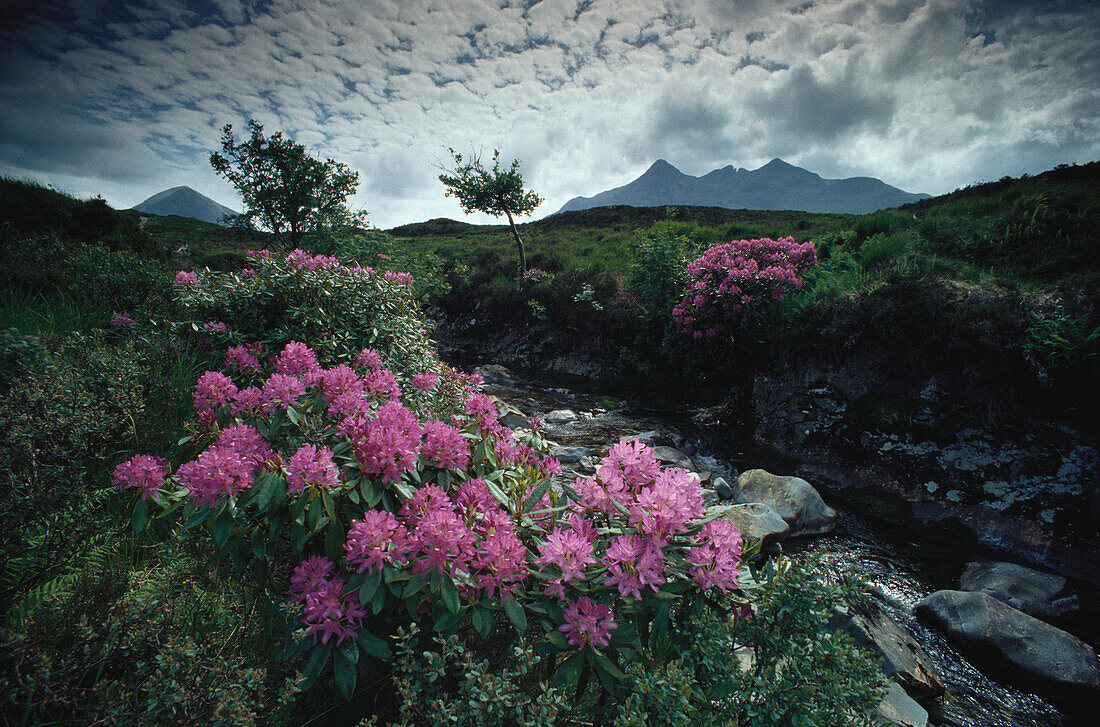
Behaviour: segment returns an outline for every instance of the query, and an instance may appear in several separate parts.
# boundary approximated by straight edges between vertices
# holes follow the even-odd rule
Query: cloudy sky
[[[909,191],[940,193],[971,183],[1100,158],[1100,3],[1094,1],[932,0],[798,0],[38,0],[0,3],[0,174],[38,180],[79,196],[102,195],[115,207],[128,207],[167,187],[185,184],[239,210],[237,194],[207,164],[225,123],[243,130],[249,117],[304,144],[316,156],[344,161],[361,174],[355,202],[380,228],[440,216],[463,218],[455,201],[444,197],[434,164],[446,156],[445,147],[501,149],[504,157],[519,157],[529,186],[547,198],[535,217],[554,212],[573,195],[589,195],[631,181],[659,157],[694,175],[729,164],[753,169],[777,156],[828,177],[872,175]]]

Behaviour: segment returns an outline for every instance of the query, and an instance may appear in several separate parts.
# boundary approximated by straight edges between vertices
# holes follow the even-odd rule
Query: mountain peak
[[[158,215],[175,215],[218,224],[224,215],[238,215],[236,211],[222,205],[188,186],[177,186],[162,191],[151,196],[132,208],[138,211]]]
[[[682,174],[681,171],[664,159],[657,159],[647,170],[644,174],[648,174],[656,172],[663,173],[674,172],[678,174]]]

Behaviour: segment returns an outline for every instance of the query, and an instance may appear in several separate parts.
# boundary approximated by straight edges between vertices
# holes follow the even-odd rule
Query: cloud
[[[827,176],[873,175],[908,189],[940,193],[973,181],[1099,157],[1100,11],[1094,3],[979,0],[823,0],[817,2],[758,0],[541,0],[267,0],[134,0],[54,0],[4,17],[0,25],[0,103],[0,172],[30,173],[101,189],[112,203],[128,206],[166,187],[186,183],[234,207],[232,190],[212,174],[206,159],[226,122],[240,129],[250,117],[307,145],[313,154],[348,162],[361,173],[362,187],[356,198],[382,227],[442,215],[461,216],[456,203],[444,196],[432,164],[446,146],[494,148],[523,160],[525,178],[548,200],[538,214],[556,209],[569,198],[626,183],[660,156],[693,174],[729,164],[752,167],[778,155]]]

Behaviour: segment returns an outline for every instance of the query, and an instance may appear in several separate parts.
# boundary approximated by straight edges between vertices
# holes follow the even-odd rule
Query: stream
[[[954,727],[1067,727],[1086,723],[1079,706],[1065,706],[1007,684],[974,667],[949,644],[943,634],[913,617],[913,604],[936,590],[957,587],[957,577],[969,556],[932,539],[867,517],[826,496],[827,501],[839,514],[836,530],[825,536],[783,542],[783,552],[795,558],[819,557],[822,577],[830,580],[850,571],[865,577],[887,613],[921,645],[941,674],[948,690],[944,696],[921,703],[929,712],[930,724]],[[719,476],[733,483],[740,471],[760,466],[777,474],[791,474],[782,463],[719,457],[709,450],[689,411],[672,412],[623,407],[609,398],[536,384],[523,384],[491,376],[484,390],[529,417],[544,418],[543,434],[558,445],[566,478],[578,471],[586,472],[620,439],[641,435],[642,440],[673,446],[691,456],[701,473],[708,504],[719,501],[710,484]]]

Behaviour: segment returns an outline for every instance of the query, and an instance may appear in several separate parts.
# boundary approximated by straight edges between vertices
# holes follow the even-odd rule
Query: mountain
[[[784,210],[862,214],[927,198],[930,195],[909,193],[871,177],[856,177],[844,179],[827,179],[777,158],[755,170],[727,166],[697,177],[685,174],[663,159],[656,161],[646,172],[629,184],[588,197],[575,197],[565,204],[559,212],[618,205],[642,207],[671,205],[724,207],[729,209]]]
[[[154,195],[132,208],[141,212],[159,215],[176,215],[217,224],[223,215],[237,215],[237,212],[216,202],[187,186],[177,186]]]

